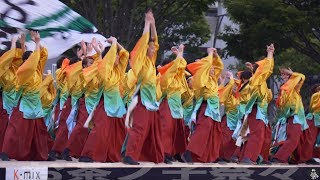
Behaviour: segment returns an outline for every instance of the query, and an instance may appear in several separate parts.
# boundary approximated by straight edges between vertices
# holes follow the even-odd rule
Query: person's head
[[[57,61],[56,63],[57,65],[57,69],[61,68],[62,64],[64,59],[68,57],[64,56],[61,56]]]
[[[243,71],[242,71],[240,75],[240,78],[242,82],[247,82],[252,76],[252,72],[251,72],[247,70]]]
[[[82,61],[82,67],[85,68],[89,67],[93,64],[94,60],[93,59],[89,57],[85,57]]]
[[[254,63],[253,65],[252,63],[253,68],[253,72],[254,74],[259,66],[258,64]]]
[[[147,55],[150,59],[151,58],[154,56],[155,50],[156,50],[154,41],[151,39],[150,40],[148,44]]]
[[[311,88],[311,91],[312,95],[318,92],[320,92],[320,83],[316,83],[318,84],[314,84]]]
[[[76,63],[82,60],[78,57],[74,57],[70,59],[70,61],[69,65]]]
[[[167,64],[171,62],[172,61],[168,58],[164,59],[163,60],[161,63],[161,66],[165,66]]]
[[[291,75],[285,71],[287,70],[283,68],[280,68],[280,71],[281,79],[285,82],[289,80]]]
[[[25,51],[22,56],[23,63],[24,62],[30,57],[30,55],[34,52],[30,51]]]

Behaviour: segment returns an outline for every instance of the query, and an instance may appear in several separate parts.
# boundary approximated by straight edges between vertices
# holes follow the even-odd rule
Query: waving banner
[[[38,30],[40,33],[42,45],[48,48],[49,58],[55,58],[82,40],[90,42],[93,37],[95,37],[102,42],[106,39],[102,35],[96,34],[97,29],[90,22],[58,0],[0,0],[0,49],[6,49],[10,48],[10,40],[12,36],[15,36],[22,32],[28,32],[28,30]],[[27,36],[27,49],[33,50],[35,45],[31,40],[29,36]]]

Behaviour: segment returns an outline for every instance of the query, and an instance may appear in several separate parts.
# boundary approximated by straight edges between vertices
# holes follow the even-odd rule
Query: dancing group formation
[[[237,73],[238,78],[234,78],[231,72],[223,72],[224,66],[215,48],[207,48],[207,56],[188,65],[183,57],[184,45],[170,49],[177,56],[174,60],[156,67],[157,52],[159,48],[154,17],[151,11],[145,13],[145,23],[143,34],[130,54],[112,36],[107,40],[112,46],[104,47],[95,39],[87,46],[84,41],[76,57],[70,58],[63,57],[58,60],[54,79],[51,73],[43,74],[48,54],[46,48],[41,46],[39,33],[31,30],[30,35],[36,46],[34,52],[25,50],[25,34],[19,38],[21,47],[16,46],[18,38],[13,37],[11,49],[1,53],[0,66],[1,105],[0,110],[0,157],[4,161],[11,159],[22,161],[37,160],[35,161],[63,159],[72,162],[72,157],[78,158],[80,162],[122,162],[128,164],[137,165],[139,161],[145,161],[170,164],[174,161],[213,163],[226,161],[246,164],[277,163],[317,163],[313,158],[318,157],[315,146],[320,124],[320,85],[315,85],[312,89],[312,94],[309,112],[306,117],[301,97],[299,93],[305,79],[304,75],[285,68],[280,69],[283,82],[277,100],[277,124],[272,132],[267,115],[268,104],[273,98],[266,81],[273,72],[274,64],[274,44],[267,45],[267,57],[254,63],[245,63],[248,69]],[[95,54],[89,56],[91,49],[95,49]]]

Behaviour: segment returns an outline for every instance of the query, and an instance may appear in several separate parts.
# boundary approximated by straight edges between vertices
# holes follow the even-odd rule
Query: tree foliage
[[[265,54],[265,45],[274,42],[276,47],[276,53],[286,57],[288,57],[290,53],[295,55],[302,53],[304,56],[291,57],[293,58],[287,62],[291,61],[291,65],[305,60],[309,63],[302,62],[305,64],[315,64],[320,65],[320,1],[316,0],[225,0],[224,2],[229,15],[233,21],[239,24],[239,29],[227,27],[225,32],[221,36],[222,39],[227,42],[227,47],[228,55],[232,55],[244,61],[253,61]],[[292,62],[296,60],[298,62]]]
[[[160,45],[161,50],[168,49],[172,46],[182,42],[186,43],[187,47],[191,50],[209,40],[210,36],[210,30],[208,25],[204,18],[204,12],[208,9],[208,5],[214,2],[214,0],[181,0],[177,1],[165,0],[83,0],[60,0],[93,23],[98,28],[100,33],[106,36],[115,36],[128,49],[134,48],[133,47],[141,35],[144,24],[144,13],[151,8],[155,16],[157,29],[159,37]]]

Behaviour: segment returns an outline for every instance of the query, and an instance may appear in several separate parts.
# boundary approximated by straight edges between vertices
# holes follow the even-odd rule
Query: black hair
[[[249,79],[252,77],[252,72],[251,72],[247,70],[242,72],[241,71],[240,78],[241,80],[244,79],[248,80]]]
[[[102,56],[103,59],[104,57],[110,49],[112,47],[110,46],[106,47],[105,48],[101,54]]]
[[[161,66],[163,66],[171,62],[171,59],[167,58],[165,59],[161,62]]]
[[[56,65],[57,63],[57,69],[61,68],[63,61],[63,60],[67,58],[67,56],[62,56],[57,60]]]
[[[33,52],[31,51],[27,51],[23,53],[25,54],[22,55],[22,60],[25,61],[28,59]]]
[[[257,63],[254,63],[253,66],[253,72],[254,74],[259,66]]]
[[[88,57],[87,57],[83,59],[82,62],[82,67],[85,68],[89,61],[90,60],[94,60],[92,58]]]
[[[82,60],[78,57],[74,57],[70,59],[70,64],[69,62],[70,65],[80,61]]]
[[[315,93],[319,91],[320,87],[320,83],[316,83],[318,84],[314,84],[311,88],[311,94],[313,95]]]
[[[0,48],[0,57],[7,51],[5,50],[1,50]]]

